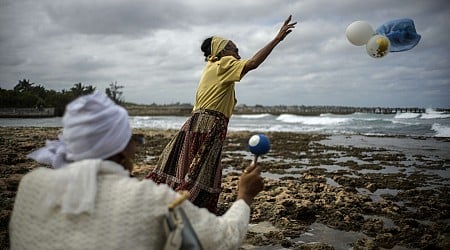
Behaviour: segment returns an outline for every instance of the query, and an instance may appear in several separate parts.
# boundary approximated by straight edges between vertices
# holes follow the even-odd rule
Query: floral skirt
[[[223,143],[226,136],[228,123],[229,119],[219,112],[210,110],[199,110],[194,112],[172,139],[166,146],[162,153],[154,170],[145,177],[151,179],[157,183],[166,183],[176,191],[187,190],[190,192],[190,201],[194,204],[200,207],[207,208],[211,213],[216,213],[217,209],[217,204],[221,190],[222,171],[221,162],[221,155]]]

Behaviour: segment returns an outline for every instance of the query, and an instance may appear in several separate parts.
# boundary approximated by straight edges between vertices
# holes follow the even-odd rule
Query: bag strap
[[[177,197],[174,201],[169,204],[168,207],[169,211],[172,211],[184,201],[189,198],[190,194],[187,190],[183,190],[179,192],[178,193],[182,196]]]

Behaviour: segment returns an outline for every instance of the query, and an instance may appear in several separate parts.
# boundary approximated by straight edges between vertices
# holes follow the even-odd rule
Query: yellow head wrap
[[[218,60],[217,54],[223,50],[226,46],[228,44],[229,40],[219,37],[213,36],[211,43],[211,55],[208,56],[208,61],[213,62]]]

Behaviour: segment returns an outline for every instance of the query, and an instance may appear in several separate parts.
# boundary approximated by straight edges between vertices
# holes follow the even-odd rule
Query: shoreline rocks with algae
[[[394,151],[386,147],[363,147],[357,144],[338,144],[332,145],[322,142],[330,137],[322,134],[313,134],[272,132],[267,134],[271,140],[272,150],[258,161],[264,168],[265,188],[254,200],[250,222],[250,229],[241,249],[340,249],[336,239],[331,239],[329,235],[316,242],[306,242],[304,236],[314,225],[323,225],[339,232],[354,232],[356,236],[347,248],[360,249],[422,248],[433,249],[450,249],[450,188],[449,179],[438,174],[450,171],[450,160],[435,155],[433,150],[420,154],[410,154],[400,151]],[[26,158],[26,154],[44,145],[46,139],[56,139],[60,128],[1,128],[0,130],[0,184],[1,194],[0,233],[0,244],[3,249],[8,249],[8,225],[16,191],[21,177],[40,165]],[[248,132],[229,132],[223,150],[223,190],[219,202],[219,213],[224,213],[235,199],[237,185],[240,173],[250,162],[252,158],[247,149],[247,141],[252,134]],[[176,131],[165,130],[135,129],[135,132],[145,134],[146,144],[138,154],[133,175],[141,179],[154,167],[161,151]]]

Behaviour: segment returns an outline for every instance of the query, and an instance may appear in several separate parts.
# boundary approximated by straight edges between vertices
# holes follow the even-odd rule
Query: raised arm
[[[267,45],[262,48],[250,59],[248,61],[245,65],[243,69],[241,74],[241,78],[248,72],[257,68],[268,56],[272,51],[288,34],[292,32],[292,29],[294,29],[297,22],[292,22],[291,24],[292,15],[290,15],[285,21],[278,33],[273,40],[270,41]]]

